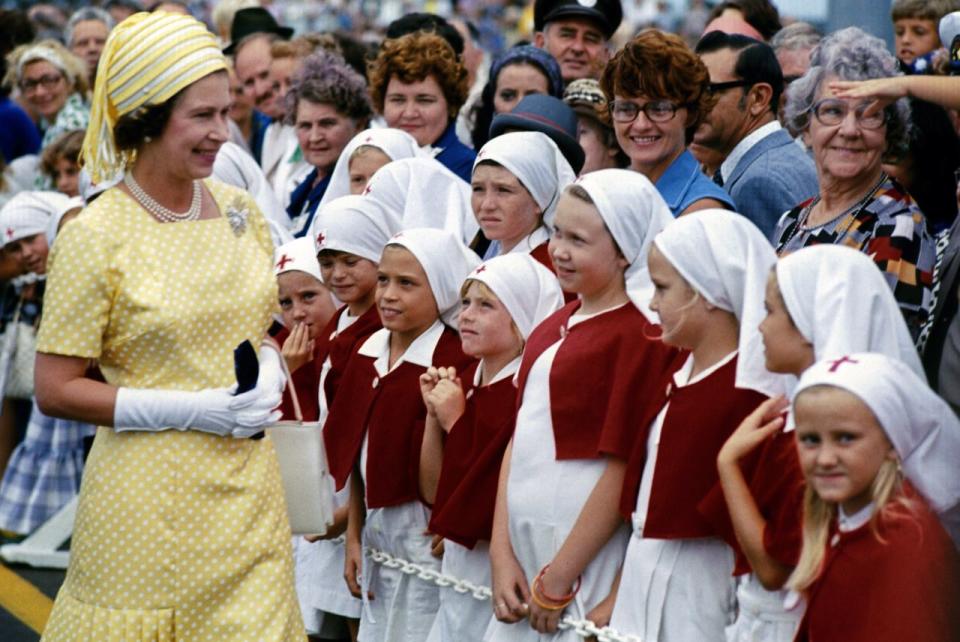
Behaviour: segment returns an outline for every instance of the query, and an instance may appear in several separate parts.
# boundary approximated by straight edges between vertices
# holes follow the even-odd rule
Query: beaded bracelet
[[[554,597],[546,593],[543,587],[543,578],[550,565],[548,564],[543,567],[534,580],[531,586],[531,595],[535,603],[542,608],[549,610],[561,610],[571,603],[579,591],[582,583],[582,576],[579,576],[573,588],[570,593],[561,597]]]

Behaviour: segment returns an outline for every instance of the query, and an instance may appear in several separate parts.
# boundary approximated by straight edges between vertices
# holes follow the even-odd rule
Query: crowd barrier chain
[[[476,599],[482,601],[491,599],[493,593],[489,587],[475,584],[470,581],[444,574],[436,570],[399,558],[380,550],[366,547],[365,552],[372,561],[387,568],[396,569],[442,588],[449,588],[461,594],[469,594]],[[579,636],[583,638],[595,637],[598,642],[642,642],[638,636],[621,634],[609,626],[599,627],[590,620],[580,619],[568,615],[563,617],[558,626],[559,630],[572,630]]]

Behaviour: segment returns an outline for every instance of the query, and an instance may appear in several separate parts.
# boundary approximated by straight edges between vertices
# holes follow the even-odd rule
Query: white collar
[[[874,502],[870,502],[869,504],[852,515],[846,515],[842,507],[838,504],[838,527],[841,532],[850,532],[858,529],[867,523],[873,515],[875,508]]]
[[[521,354],[503,367],[487,385],[491,385],[509,377],[513,377],[519,369],[522,358]],[[480,386],[483,364],[482,359],[476,370],[473,383],[475,388]]]
[[[739,142],[723,162],[720,168],[721,174],[724,184],[728,181],[734,170],[741,160],[749,150],[764,138],[783,128],[778,120],[774,120],[754,130],[742,139]]]
[[[389,370],[387,365],[389,360],[390,344],[390,330],[383,328],[373,333],[361,346],[357,353],[375,359],[374,365],[379,375],[383,376],[404,362],[412,363],[426,368],[432,365],[434,351],[446,327],[438,318],[433,325],[415,339]]]
[[[527,253],[531,252],[543,243],[549,240],[550,236],[550,232],[545,226],[541,225],[528,235],[519,241],[507,254],[511,253],[520,252]]]
[[[694,359],[692,354],[690,354],[682,367],[677,371],[673,375],[674,384],[678,387],[688,386],[696,383],[706,378],[727,364],[738,355],[738,351],[734,350],[719,361],[699,373],[691,379],[690,375],[692,372],[694,364]]]

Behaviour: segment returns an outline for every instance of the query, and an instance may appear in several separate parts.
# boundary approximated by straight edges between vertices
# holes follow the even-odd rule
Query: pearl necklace
[[[199,219],[201,211],[202,192],[199,181],[193,181],[193,192],[191,204],[188,210],[184,212],[175,212],[165,207],[148,195],[132,176],[132,172],[128,171],[124,177],[124,182],[138,203],[160,221],[169,223],[185,221],[194,221]]]

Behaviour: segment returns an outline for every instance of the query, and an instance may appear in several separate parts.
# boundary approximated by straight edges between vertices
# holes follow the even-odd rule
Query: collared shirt
[[[749,150],[763,139],[782,128],[781,124],[775,118],[774,120],[754,130],[742,139],[734,148],[723,162],[720,168],[723,183],[726,184],[736,167]]]
[[[656,182],[655,186],[662,196],[675,217],[683,213],[690,205],[699,200],[710,198],[718,201],[730,210],[736,210],[731,198],[723,189],[701,172],[700,165],[688,150],[684,150],[671,164]]]
[[[436,152],[435,159],[469,184],[471,180],[474,161],[476,157],[476,152],[462,143],[458,138],[456,132],[456,121],[451,121],[439,139],[431,145]]]
[[[330,182],[332,174],[329,174],[315,185],[313,184],[318,176],[318,171],[315,167],[300,184],[296,187],[291,195],[290,203],[286,210],[291,220],[290,231],[296,239],[305,236],[309,230],[320,202]]]
[[[391,331],[385,328],[380,329],[371,335],[361,346],[357,353],[364,356],[374,358],[374,367],[380,377],[384,376],[404,362],[408,362],[428,369],[433,363],[433,356],[437,345],[443,333],[445,326],[439,318],[430,327],[416,338],[391,367],[389,364]]]

